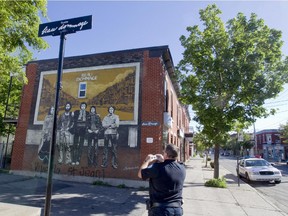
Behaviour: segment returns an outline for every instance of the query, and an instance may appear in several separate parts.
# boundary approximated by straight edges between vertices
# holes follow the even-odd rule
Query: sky
[[[253,13],[257,14],[258,18],[262,18],[268,27],[282,31],[282,39],[284,42],[282,49],[283,55],[288,56],[288,1],[274,1],[270,0],[262,1],[173,1],[108,1],[78,1],[74,0],[70,1],[66,0],[62,1],[48,0],[47,10],[48,14],[48,19],[43,18],[41,22],[45,23],[85,16],[92,15],[92,29],[78,32],[74,34],[68,34],[65,43],[65,57],[107,52],[139,48],[168,45],[173,59],[175,67],[181,59],[184,50],[179,39],[181,35],[187,35],[186,27],[197,25],[202,26],[199,16],[199,10],[207,8],[207,5],[215,3],[222,12],[221,18],[225,23],[230,19],[234,18],[240,11],[248,18]],[[255,126],[256,131],[267,129],[278,129],[280,124],[286,124],[288,121],[288,84],[286,84],[283,90],[275,99],[271,99],[266,101],[265,107],[278,109],[278,113],[265,119],[257,119]],[[43,38],[49,45],[48,49],[34,54],[35,59],[39,60],[55,58],[59,57],[60,36],[48,36]],[[195,127],[197,124],[191,120],[191,126]],[[253,125],[247,130],[253,133]],[[193,117],[193,111],[190,116]]]

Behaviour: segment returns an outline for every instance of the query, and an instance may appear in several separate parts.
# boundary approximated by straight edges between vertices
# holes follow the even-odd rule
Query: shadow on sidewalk
[[[70,216],[103,215],[111,216],[142,215],[145,203],[148,196],[148,191],[143,189],[123,188],[104,186],[100,186],[82,183],[73,183],[55,180],[53,183],[53,189],[51,203],[51,216],[69,215]],[[42,208],[42,216],[44,212],[46,189],[46,179],[36,178],[26,180],[0,184],[0,202]]]

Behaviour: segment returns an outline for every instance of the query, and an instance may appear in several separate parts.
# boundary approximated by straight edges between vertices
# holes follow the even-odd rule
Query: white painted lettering
[[[42,31],[42,35],[46,33],[50,33],[55,31],[59,28],[58,27],[52,28],[50,29],[46,26]]]

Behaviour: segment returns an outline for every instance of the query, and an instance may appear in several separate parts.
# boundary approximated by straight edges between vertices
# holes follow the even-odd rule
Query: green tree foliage
[[[248,20],[243,13],[239,13],[236,17],[228,21],[226,26],[220,18],[221,11],[215,5],[210,5],[205,9],[199,10],[200,18],[203,23],[203,29],[196,25],[187,27],[188,37],[183,35],[179,38],[184,49],[183,58],[179,63],[177,67],[182,88],[182,102],[186,104],[191,104],[196,115],[194,119],[201,125],[203,125],[203,131],[215,144],[214,163],[215,161],[214,178],[219,178],[219,146],[227,139],[227,133],[233,129],[235,123],[253,122],[256,117],[260,118],[268,115],[270,111],[265,109],[263,106],[265,100],[276,96],[283,88],[285,80],[287,81],[288,57],[284,61],[281,50],[283,42],[281,39],[281,31],[271,29],[264,24],[264,20],[258,18],[253,12]]]
[[[225,149],[229,149],[232,150],[234,155],[239,156],[244,156],[249,154],[249,150],[254,146],[254,140],[251,140],[251,134],[238,131],[240,132],[232,134],[231,134],[229,139],[227,143],[224,146]],[[242,133],[243,139],[242,141],[239,141],[238,134],[239,134]]]
[[[10,74],[13,74],[12,82],[9,100],[9,104],[6,115],[6,118],[17,117],[19,108],[21,92],[23,84],[27,83],[27,79],[23,70],[23,66],[30,60],[32,59],[33,55],[30,49],[39,50],[47,48],[47,43],[42,39],[38,37],[38,30],[40,22],[41,21],[38,13],[41,12],[42,16],[46,17],[46,7],[47,3],[46,0],[29,0],[23,1],[11,0],[9,1],[0,1],[0,75],[0,135],[5,134],[7,129],[7,125],[3,124],[3,120],[6,106],[10,81]]]
[[[207,167],[208,159],[208,154],[209,150],[213,145],[213,141],[210,139],[204,134],[200,132],[198,133],[196,133],[193,137],[193,143],[196,144],[196,148],[198,152],[202,152],[205,151],[206,159],[205,163],[206,163],[205,167]]]
[[[288,143],[288,122],[285,124],[281,124],[279,129],[281,134],[281,138],[284,139],[284,143]]]

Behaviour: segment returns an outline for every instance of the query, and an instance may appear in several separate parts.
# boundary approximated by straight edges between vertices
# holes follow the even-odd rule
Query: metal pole
[[[54,160],[55,147],[56,143],[57,128],[57,124],[58,104],[61,87],[62,74],[63,66],[64,55],[65,41],[65,33],[61,33],[60,38],[59,60],[58,64],[57,81],[55,97],[55,106],[54,104],[55,109],[53,119],[52,143],[50,145],[50,154],[48,168],[47,186],[46,191],[46,195],[44,213],[45,216],[49,216],[50,214],[51,206],[52,186],[52,180]]]
[[[254,137],[255,146],[255,150],[256,156],[258,153],[257,140],[256,134],[255,123],[254,121],[253,123]]]
[[[6,119],[6,118],[8,107],[10,95],[12,84],[12,80],[13,76],[11,72],[10,74],[10,78],[8,90],[7,98],[6,102],[4,115],[4,119]],[[9,123],[9,128],[8,132],[7,139],[5,147],[4,153],[1,159],[1,167],[5,169],[6,156],[7,152],[7,146],[9,141],[10,129],[10,125]],[[3,142],[3,146],[4,148],[4,144]]]
[[[239,169],[239,156],[237,156],[237,181],[238,179],[237,183],[238,181],[238,186],[240,186],[240,182]]]
[[[12,85],[12,80],[13,76],[10,72],[10,80],[8,89],[8,93],[6,103],[5,111],[4,115],[4,119],[6,119],[6,117],[8,106],[10,94]]]
[[[5,169],[6,163],[7,153],[7,149],[9,141],[10,132],[11,124],[9,124],[9,126],[7,138],[5,149],[3,160],[3,167],[2,165],[3,169]]]

